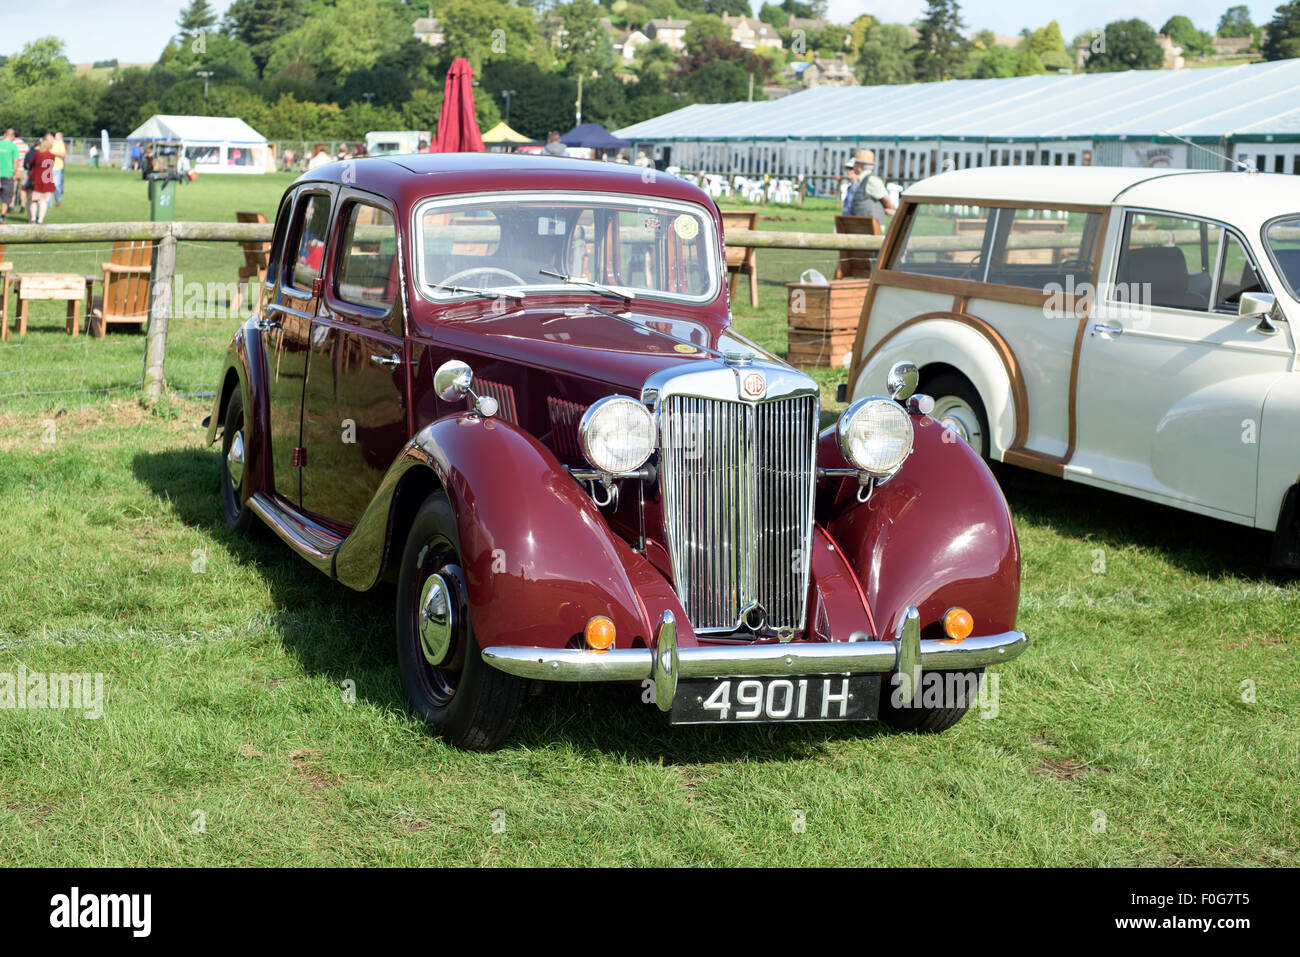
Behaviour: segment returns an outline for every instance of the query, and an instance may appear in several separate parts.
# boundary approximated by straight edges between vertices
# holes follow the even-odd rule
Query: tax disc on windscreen
[[[674,230],[681,239],[688,241],[692,240],[698,235],[699,229],[699,225],[696,219],[692,215],[686,214],[681,214],[674,221]]]

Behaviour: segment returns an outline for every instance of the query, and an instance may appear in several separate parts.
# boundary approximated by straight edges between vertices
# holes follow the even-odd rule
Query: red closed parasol
[[[444,98],[434,139],[429,148],[429,152],[484,152],[485,148],[476,118],[472,84],[473,72],[469,63],[463,56],[454,59],[447,74]]]

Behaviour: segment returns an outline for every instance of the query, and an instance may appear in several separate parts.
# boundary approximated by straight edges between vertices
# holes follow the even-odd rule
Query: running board
[[[248,501],[249,506],[283,541],[320,571],[332,578],[334,556],[344,539],[288,507],[281,505],[262,492],[255,492]]]

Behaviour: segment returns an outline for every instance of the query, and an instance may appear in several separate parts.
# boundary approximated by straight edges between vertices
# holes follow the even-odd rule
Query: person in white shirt
[[[314,170],[334,161],[326,151],[324,145],[317,143],[314,148],[314,152],[307,165],[307,170]]]

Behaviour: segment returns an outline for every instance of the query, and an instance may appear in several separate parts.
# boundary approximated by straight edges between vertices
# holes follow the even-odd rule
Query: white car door
[[[1100,291],[1081,351],[1077,391],[1077,450],[1065,473],[1066,477],[1248,524],[1255,516],[1260,416],[1267,388],[1288,369],[1294,349],[1288,324],[1271,336],[1257,331],[1258,320],[1237,317],[1237,305],[1242,291],[1270,292],[1243,237],[1221,223],[1151,211],[1127,210],[1111,224],[1111,286]]]

